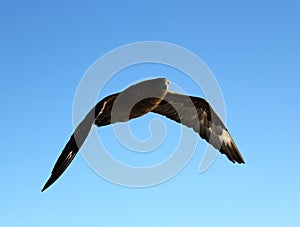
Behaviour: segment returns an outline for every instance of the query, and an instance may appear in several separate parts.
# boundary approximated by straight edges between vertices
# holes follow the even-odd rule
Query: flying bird
[[[245,163],[236,145],[223,122],[205,99],[198,97],[189,96],[168,91],[169,85],[169,81],[164,78],[159,78],[148,80],[135,84],[120,92],[107,96],[96,104],[79,124],[74,131],[55,164],[50,177],[42,189],[43,191],[53,184],[62,174],[70,164],[78,152],[88,135],[93,124],[100,127],[119,122],[125,122],[131,119],[137,118],[151,112],[159,114],[193,129],[197,133],[211,145],[222,153],[226,155],[229,160],[234,163]]]

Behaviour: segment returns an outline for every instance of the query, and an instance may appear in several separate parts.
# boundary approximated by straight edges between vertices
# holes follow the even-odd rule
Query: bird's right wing
[[[55,182],[63,173],[70,164],[78,152],[88,135],[92,126],[99,114],[101,114],[107,103],[114,98],[118,94],[114,94],[105,98],[98,102],[96,106],[89,111],[89,112],[77,127],[67,143],[55,164],[50,177],[46,183],[41,191],[45,190]]]
[[[77,127],[59,157],[53,169],[50,177],[43,188],[42,191],[46,189],[58,179],[70,164],[78,152],[88,135],[93,124],[94,124],[100,127],[114,123],[127,121],[131,119],[139,117],[149,112],[158,105],[167,93],[169,81],[164,78],[156,78],[158,79],[147,80],[131,86],[119,93],[113,94],[106,97],[96,104],[96,105],[87,115]]]
[[[79,149],[74,138],[74,134],[72,134],[72,135],[68,142],[65,146],[54,167],[51,173],[51,175],[50,177],[44,186],[41,191],[43,192],[45,190],[55,182],[62,174],[65,170],[70,164],[76,155]]]
[[[224,124],[212,108],[207,101],[201,98],[184,95],[171,92],[168,92],[164,98],[164,99],[152,112],[160,114],[168,118],[184,125],[191,128],[196,132],[204,139],[223,154],[225,154],[229,160],[233,162],[244,163],[244,161],[237,147]]]

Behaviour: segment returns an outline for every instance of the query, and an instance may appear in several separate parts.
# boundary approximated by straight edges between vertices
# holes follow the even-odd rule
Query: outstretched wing
[[[119,93],[113,94],[101,100],[87,115],[75,130],[62,152],[57,161],[48,180],[42,190],[43,191],[55,182],[62,174],[70,164],[78,152],[88,135],[93,124],[94,124],[100,127],[114,123],[119,122],[127,121],[133,118],[139,117],[149,112],[158,105],[167,93],[169,81],[164,78],[156,78],[158,79],[147,80],[131,86]]]
[[[56,163],[55,164],[50,177],[46,183],[41,191],[45,190],[55,182],[63,173],[70,164],[78,152],[80,148],[84,142],[89,133],[92,126],[95,120],[102,112],[105,108],[108,102],[115,99],[114,98],[119,94],[116,94],[108,96],[99,102],[97,104],[86,116],[77,127],[67,143],[64,148]]]
[[[227,129],[222,121],[214,111],[207,101],[203,99],[198,97],[188,96],[171,92],[168,92],[164,98],[164,100],[151,112],[157,113],[193,129],[196,132],[204,139],[223,154],[227,156],[230,161],[240,163],[245,163],[237,147]]]

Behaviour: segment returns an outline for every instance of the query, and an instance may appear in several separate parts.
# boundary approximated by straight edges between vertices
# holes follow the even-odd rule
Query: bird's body
[[[152,112],[166,116],[168,118],[191,128],[196,132],[204,139],[211,144],[222,153],[226,155],[231,162],[245,163],[238,149],[224,124],[206,100],[198,97],[192,97],[168,91],[169,80],[163,78],[159,78],[141,82],[131,86],[121,92],[106,97],[95,105],[77,127],[63,150],[56,163],[48,180],[42,190],[43,191],[57,180],[69,165],[76,155],[88,135],[93,123],[99,127],[119,122],[124,122],[134,118],[137,118],[149,112]]]

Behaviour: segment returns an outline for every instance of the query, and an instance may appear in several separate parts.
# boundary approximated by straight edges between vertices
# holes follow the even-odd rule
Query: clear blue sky
[[[0,46],[1,144],[0,175],[1,179],[0,210],[0,227],[31,226],[300,226],[299,138],[300,117],[299,98],[300,70],[299,66],[300,52],[300,26],[299,1],[286,0],[272,1],[161,1],[111,1],[107,3],[96,1],[11,1],[0,2]],[[189,164],[177,175],[165,183],[152,187],[138,189],[125,187],[110,183],[94,173],[79,154],[64,175],[53,186],[43,193],[39,191],[47,179],[57,158],[72,132],[72,107],[76,89],[84,73],[93,62],[108,51],[125,44],[148,40],[171,42],[188,49],[200,57],[212,70],[223,92],[227,111],[227,124],[246,161],[244,166],[233,165],[223,156],[219,155],[212,167],[203,174],[198,174],[198,166],[207,143],[200,139],[195,154]],[[120,85],[112,81],[105,94],[117,92],[137,78],[163,76],[175,82],[185,81],[174,70],[157,66],[141,65],[119,73]],[[140,165],[139,159],[133,159],[129,152],[114,144],[113,139],[111,145],[112,154],[118,156],[119,151],[128,163]],[[147,131],[147,118],[142,118],[136,130]],[[157,157],[149,156],[149,163],[155,163]],[[109,129],[98,130],[100,136],[101,132],[110,133]],[[179,126],[174,123],[171,127],[176,131]],[[189,91],[189,83],[185,83],[184,89]],[[111,144],[107,135],[106,144]],[[203,95],[192,91],[193,95]]]

